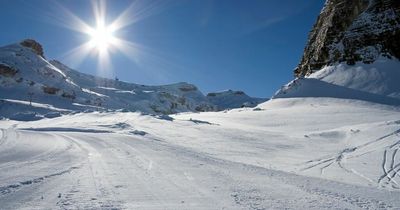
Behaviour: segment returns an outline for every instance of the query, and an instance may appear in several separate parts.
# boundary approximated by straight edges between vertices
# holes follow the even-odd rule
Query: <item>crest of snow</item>
[[[368,64],[358,63],[352,66],[343,63],[332,66],[328,66],[308,76],[307,78],[313,78],[333,84],[371,93],[383,95],[396,95],[400,94],[400,84],[398,80],[400,77],[400,61],[389,59],[381,57],[372,64]]]
[[[310,97],[329,97],[355,99],[369,101],[379,103],[383,103],[395,105],[400,105],[400,84],[397,79],[400,78],[400,62],[396,60],[384,58],[381,57],[372,64],[357,63],[356,65],[338,64],[332,66],[328,66],[304,78],[299,78],[292,81],[285,85],[274,94],[273,98]]]
[[[1,100],[9,102],[16,104],[28,105],[33,107],[42,108],[51,109],[49,110],[65,112],[71,111],[72,110],[64,109],[57,108],[49,104],[38,103],[34,102],[25,101],[21,100],[7,99],[1,99]]]
[[[108,97],[108,96],[95,92],[85,88],[82,88],[82,91],[88,93],[93,94],[100,97]]]

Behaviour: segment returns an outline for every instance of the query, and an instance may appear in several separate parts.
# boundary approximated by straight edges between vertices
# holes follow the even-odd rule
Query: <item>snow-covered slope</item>
[[[105,97],[89,91],[84,91],[76,84],[69,80],[65,74],[51,64],[41,56],[36,53],[33,49],[17,44],[0,47],[0,87],[1,99],[11,99],[23,101],[32,101],[47,104],[51,104],[59,108],[76,109],[87,108],[93,106],[98,106]],[[81,106],[75,106],[74,103],[85,104]],[[3,117],[10,113],[2,113]]]
[[[39,54],[32,48],[24,46],[20,44],[14,44],[0,48],[0,91],[2,99],[9,99],[24,101],[31,101],[43,104],[50,104],[55,107],[69,110],[108,109],[124,109],[132,111],[139,111],[149,113],[167,114],[185,111],[210,111],[215,110],[214,105],[208,102],[206,98],[194,85],[183,83],[161,86],[148,86],[131,84],[114,80],[100,78],[80,73],[70,69],[59,62],[54,61],[50,63]],[[8,117],[14,112],[3,112],[3,108],[1,115]],[[25,106],[26,110],[33,111],[29,106]],[[38,43],[34,42],[37,46],[41,46]],[[7,101],[9,105],[13,101]],[[2,104],[7,103],[3,100]],[[23,111],[18,108],[17,111]]]
[[[217,100],[215,105],[192,84],[185,83],[157,86],[150,86],[127,83],[121,81],[97,77],[78,72],[57,61],[47,61],[44,57],[43,50],[40,44],[33,40],[26,40],[20,43],[6,46],[0,48],[0,117],[12,117],[19,112],[27,111],[42,114],[55,111],[49,105],[64,112],[90,110],[121,109],[129,111],[136,111],[153,114],[167,114],[191,111],[197,112],[202,111],[217,111],[217,105],[223,104],[223,108],[238,108],[245,102],[253,103],[261,100],[256,100],[249,97],[243,98],[236,98],[223,102]]]
[[[372,64],[368,64],[358,63],[355,65],[340,64],[332,66],[327,66],[306,78],[315,78],[316,79],[333,84],[346,87],[353,89],[370,93],[377,94],[400,99],[400,85],[399,81],[400,77],[400,61],[393,59],[388,59],[383,57],[378,59]]]
[[[219,110],[229,109],[243,107],[254,107],[259,104],[263,102],[267,101],[267,99],[250,97],[242,91],[238,91],[229,90],[225,91],[208,93],[207,95],[207,99],[211,102],[216,105]]]
[[[325,67],[322,69],[310,75],[303,78],[297,78],[281,88],[274,96],[274,98],[309,97],[328,97],[354,99],[393,105],[400,105],[400,84],[398,81],[400,77],[400,62],[397,60],[381,58],[372,64],[357,63],[354,65],[348,65],[343,63]]]
[[[200,92],[196,86],[184,82],[175,84],[158,86],[150,86],[134,84],[115,80],[102,78],[78,72],[57,61],[54,60],[50,62],[68,76],[69,79],[83,88],[106,96],[112,101],[118,104],[111,108],[123,108],[132,111],[141,111],[147,113],[157,113],[168,114],[186,111],[214,111],[215,109],[214,105],[208,102],[206,97]]]
[[[397,107],[346,99],[322,98],[291,98],[287,99],[273,99],[254,108],[235,109],[224,112],[183,113],[162,119],[136,113],[110,112],[82,113],[30,122],[0,120],[0,204],[3,209],[271,209],[400,209],[399,145],[400,111]]]

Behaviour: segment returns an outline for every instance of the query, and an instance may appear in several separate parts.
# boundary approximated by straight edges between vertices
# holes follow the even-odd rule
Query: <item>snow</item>
[[[267,101],[267,99],[261,98],[254,98],[249,96],[242,91],[241,91],[225,90],[227,91],[215,92],[207,94],[207,99],[214,104],[217,105],[218,110],[230,109],[234,108],[247,107],[254,107],[260,103]]]
[[[372,64],[357,63],[356,65],[350,66],[346,64],[340,64],[332,66],[328,66],[317,72],[307,77],[317,79],[333,84],[371,93],[388,96],[400,99],[400,84],[397,80],[400,76],[400,63],[398,60],[394,60],[381,57]]]
[[[5,99],[0,99],[4,102],[8,102],[11,103],[15,105],[15,104],[28,105],[33,107],[49,109],[50,110],[66,112],[71,110],[63,109],[59,109],[54,107],[54,106],[47,104],[38,103],[26,101],[19,100]]]
[[[32,112],[18,112],[14,114],[10,117],[11,120],[24,121],[28,121],[39,120],[43,118],[43,116],[36,114],[38,113]]]
[[[100,96],[105,99],[101,104],[104,108],[111,109],[126,109],[132,111],[139,111],[152,114],[168,114],[187,111],[209,111],[214,110],[214,105],[210,103],[202,93],[193,85],[186,83],[178,83],[169,85],[155,86],[151,86],[141,85],[97,77],[81,73],[74,70],[57,61],[49,61],[55,66],[60,69],[85,91]]]
[[[397,80],[400,76],[400,62],[396,60],[382,58],[371,64],[356,63],[356,65],[338,64],[331,66],[327,66],[320,70],[304,78],[300,78],[293,80],[276,92],[273,98],[313,97],[328,97],[360,100],[391,105],[400,105],[400,84]]]
[[[351,99],[321,98],[275,98],[258,106],[258,112],[250,108],[236,109],[223,112],[183,113],[170,116],[168,120],[149,115],[113,111],[70,114],[55,118],[29,122],[6,120],[0,121],[0,203],[4,209],[38,208],[43,209],[220,209],[255,209],[276,208],[317,209],[400,208],[399,189],[400,177],[397,173],[399,158],[397,152],[400,147],[398,139],[400,111],[398,107]]]

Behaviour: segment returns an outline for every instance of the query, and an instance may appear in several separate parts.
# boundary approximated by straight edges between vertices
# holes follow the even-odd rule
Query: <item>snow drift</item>
[[[298,78],[292,81],[277,91],[273,98],[309,97],[327,97],[362,100],[367,101],[392,105],[400,105],[400,84],[397,79],[400,78],[400,61],[393,59],[382,58],[371,64],[358,63],[355,65],[349,65],[342,63],[330,66],[327,66],[312,74],[303,78]]]

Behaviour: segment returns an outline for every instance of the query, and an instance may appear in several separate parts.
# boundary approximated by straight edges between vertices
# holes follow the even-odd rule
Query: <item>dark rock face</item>
[[[4,64],[0,64],[0,75],[6,77],[12,77],[19,71],[14,69],[13,68],[8,66]]]
[[[20,44],[23,46],[33,49],[35,53],[39,55],[44,58],[44,54],[42,46],[39,43],[32,39],[27,39],[23,40]]]
[[[187,83],[183,84],[178,88],[182,91],[187,92],[192,91],[196,91],[198,90],[197,87],[191,84],[185,84]]]
[[[57,93],[60,89],[58,88],[46,86],[43,86],[42,88],[44,93],[51,94],[53,95]]]
[[[323,66],[339,62],[345,62],[350,65],[354,64],[359,61],[366,63],[372,63],[381,55],[391,58],[395,58],[400,59],[400,0],[327,0],[323,9],[309,35],[309,40],[304,52],[303,57],[299,65],[294,72],[297,77],[308,75],[322,68]]]

